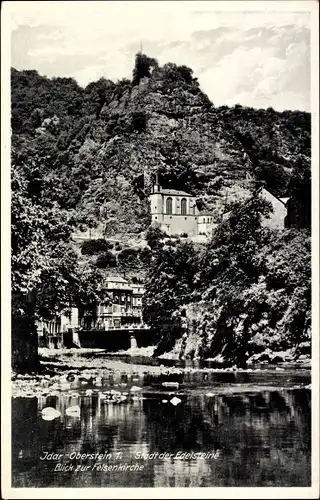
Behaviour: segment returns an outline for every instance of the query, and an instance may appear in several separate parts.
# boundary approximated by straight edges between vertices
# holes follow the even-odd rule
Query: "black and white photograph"
[[[3,271],[2,386],[5,390],[2,464],[3,498],[110,498],[111,492],[120,498],[166,497],[173,498],[319,498],[319,460],[318,423],[319,397],[319,265],[318,98],[318,5],[316,1],[217,2],[213,1],[41,1],[4,1],[2,7],[2,140],[2,267]]]

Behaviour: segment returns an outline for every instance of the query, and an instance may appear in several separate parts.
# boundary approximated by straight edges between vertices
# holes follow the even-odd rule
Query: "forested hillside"
[[[154,59],[138,54],[133,72],[133,81],[123,80],[116,83],[103,79],[90,84],[84,90],[71,78],[50,79],[38,75],[36,71],[12,71],[12,139],[14,163],[29,165],[28,171],[37,169],[38,175],[46,181],[41,194],[58,202],[63,209],[76,209],[77,223],[95,224],[101,220],[106,236],[118,232],[141,233],[149,224],[147,197],[153,174],[158,171],[163,185],[183,189],[197,195],[199,207],[209,208],[218,216],[246,187],[244,180],[249,173],[255,180],[263,182],[277,196],[295,195],[299,202],[307,197],[310,179],[310,114],[297,111],[276,112],[272,109],[257,110],[240,106],[216,108],[202,91],[190,68],[169,63],[160,68]]]
[[[12,69],[11,83],[12,127],[12,274],[14,297],[13,317],[18,333],[12,337],[18,354],[22,350],[21,330],[31,332],[35,315],[48,316],[61,309],[72,300],[81,308],[90,306],[94,309],[97,300],[104,295],[103,278],[106,271],[118,267],[136,267],[140,274],[150,271],[150,248],[143,245],[130,249],[130,238],[141,240],[141,234],[150,224],[148,197],[155,173],[159,173],[162,186],[182,189],[196,195],[199,209],[210,209],[219,223],[222,214],[254,188],[262,184],[277,196],[291,196],[296,215],[294,225],[307,232],[310,228],[310,133],[310,114],[298,111],[277,112],[272,109],[257,110],[240,106],[216,108],[202,91],[190,68],[169,63],[160,67],[156,60],[139,53],[134,64],[132,79],[113,82],[102,78],[82,89],[72,78],[47,78],[34,71],[19,71]],[[100,239],[106,239],[110,242],[86,248],[73,245],[71,236],[75,231],[98,227]],[[176,310],[175,303],[169,315]]]

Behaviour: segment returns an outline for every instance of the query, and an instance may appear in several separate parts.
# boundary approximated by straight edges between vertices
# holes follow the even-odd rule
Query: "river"
[[[125,358],[122,365],[128,368],[115,371],[98,370],[94,375],[81,370],[68,382],[55,383],[50,391],[51,380],[41,380],[42,392],[12,398],[12,487],[152,487],[311,486],[311,409],[310,370],[273,368],[255,371],[227,372],[210,370],[210,368],[156,372],[133,369],[134,363],[139,366],[139,360]],[[42,410],[47,407],[58,409],[59,416],[51,420],[44,420]],[[70,406],[79,409],[72,414],[68,413]],[[105,357],[102,363],[109,363]]]

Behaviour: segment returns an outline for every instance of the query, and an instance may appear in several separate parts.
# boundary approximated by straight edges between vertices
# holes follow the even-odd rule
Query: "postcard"
[[[2,10],[2,358],[2,496],[7,499],[50,498],[319,498],[319,100],[318,3],[314,1],[219,2],[213,1],[118,1],[5,1]]]

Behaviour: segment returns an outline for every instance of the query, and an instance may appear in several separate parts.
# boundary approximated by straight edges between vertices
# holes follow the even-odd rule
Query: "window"
[[[193,215],[195,215],[195,209],[196,209],[195,205],[193,205],[192,210]]]
[[[157,220],[157,216],[155,216],[155,220]]]
[[[166,204],[166,210],[167,214],[172,214],[172,199],[170,196],[168,199],[167,197]]]
[[[186,215],[187,213],[187,202],[185,198],[184,197],[181,201],[181,213],[182,215]]]

